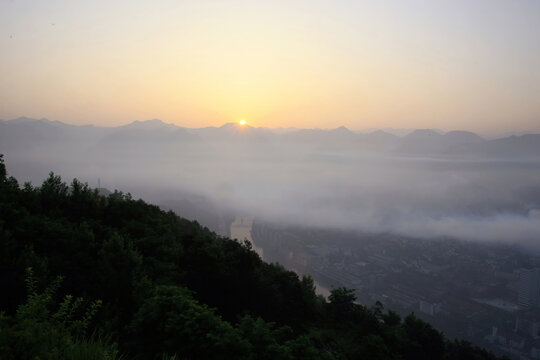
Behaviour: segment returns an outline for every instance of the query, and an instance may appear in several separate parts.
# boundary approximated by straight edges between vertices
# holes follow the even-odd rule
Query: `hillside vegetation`
[[[69,185],[52,173],[38,188],[26,183],[21,187],[14,178],[8,177],[4,163],[0,156],[0,282],[2,289],[0,299],[0,358],[6,359],[360,359],[496,359],[494,355],[461,341],[452,341],[412,314],[403,319],[393,311],[385,311],[380,303],[370,307],[356,304],[353,290],[343,288],[334,289],[328,300],[316,295],[313,280],[308,277],[300,277],[277,264],[267,264],[246,244],[220,237],[198,224],[117,191],[106,197],[75,179]]]

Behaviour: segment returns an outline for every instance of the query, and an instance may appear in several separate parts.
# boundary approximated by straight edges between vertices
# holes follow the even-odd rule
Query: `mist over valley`
[[[76,178],[97,187],[99,177],[102,187],[112,190],[117,189],[176,210],[180,214],[199,221],[219,233],[228,234],[228,225],[236,215],[248,215],[256,220],[319,228],[356,230],[375,233],[390,233],[422,238],[452,237],[459,239],[513,243],[536,248],[540,232],[540,135],[530,134],[488,140],[474,133],[463,131],[442,132],[431,130],[415,130],[401,137],[379,130],[368,133],[353,132],[344,127],[333,129],[291,129],[283,131],[231,123],[223,126],[194,129],[183,128],[157,120],[139,121],[120,127],[75,126],[53,121],[20,118],[0,123],[0,153],[4,153],[12,175],[21,182],[28,181],[38,185],[52,170],[66,179]]]

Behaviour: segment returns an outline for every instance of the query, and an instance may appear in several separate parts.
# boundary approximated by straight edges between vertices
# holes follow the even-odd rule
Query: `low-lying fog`
[[[210,212],[221,210],[269,221],[319,227],[356,229],[373,232],[390,232],[418,237],[448,236],[467,239],[517,242],[521,244],[540,244],[540,137],[535,134],[489,141],[468,132],[439,133],[423,129],[402,138],[382,132],[361,135],[342,128],[331,130],[295,130],[275,132],[230,124],[220,128],[184,129],[154,121],[140,122],[117,128],[77,127],[54,122],[20,119],[0,122],[0,153],[4,153],[8,172],[20,181],[31,181],[37,186],[52,170],[69,182],[74,176],[96,188],[99,177],[103,188],[129,191],[136,197],[166,205],[178,200],[185,200]]]

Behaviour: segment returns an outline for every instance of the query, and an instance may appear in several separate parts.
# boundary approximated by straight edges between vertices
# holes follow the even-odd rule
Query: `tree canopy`
[[[0,280],[4,287],[0,299],[0,356],[4,359],[113,359],[118,358],[143,359],[183,358],[190,359],[482,359],[496,359],[494,355],[461,341],[450,341],[427,323],[411,315],[403,320],[393,311],[385,312],[381,304],[371,308],[355,303],[354,290],[344,288],[333,289],[328,301],[315,293],[313,279],[299,276],[277,264],[264,263],[248,244],[221,237],[199,225],[118,191],[106,196],[75,179],[68,185],[53,173],[38,187],[28,184],[21,186],[8,173],[0,155]]]

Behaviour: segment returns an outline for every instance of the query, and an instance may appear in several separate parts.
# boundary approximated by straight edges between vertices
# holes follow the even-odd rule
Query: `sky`
[[[156,118],[185,127],[216,126],[243,119],[253,126],[282,127],[332,128],[344,125],[353,130],[376,128],[433,128],[445,130],[465,129],[485,134],[515,131],[540,132],[540,0],[366,1],[325,1],[313,0],[281,1],[174,0],[130,1],[0,0],[0,119],[9,119],[23,116],[54,119],[70,123],[115,126],[139,120]]]

